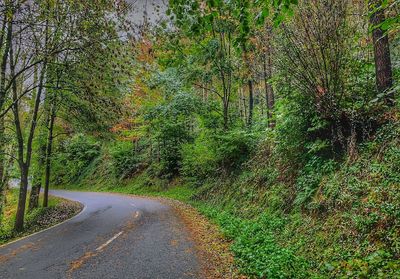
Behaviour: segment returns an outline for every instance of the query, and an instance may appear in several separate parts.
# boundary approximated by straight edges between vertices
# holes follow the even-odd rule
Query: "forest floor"
[[[1,216],[0,237],[0,245],[51,227],[64,221],[79,213],[82,210],[83,206],[79,203],[53,196],[49,196],[49,206],[46,208],[41,207],[29,212],[27,209],[25,216],[25,226],[23,232],[17,233],[12,229],[15,221],[15,215],[17,208],[19,189],[10,189],[7,194],[6,199],[6,204],[3,216]],[[43,195],[40,196],[39,204],[42,204]]]

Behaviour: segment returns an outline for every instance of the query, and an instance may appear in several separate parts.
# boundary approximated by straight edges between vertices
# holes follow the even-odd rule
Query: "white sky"
[[[143,24],[145,17],[151,23],[156,23],[159,19],[167,17],[165,13],[168,5],[168,0],[126,0],[133,5],[133,9],[132,14],[130,19],[133,23],[138,24]]]

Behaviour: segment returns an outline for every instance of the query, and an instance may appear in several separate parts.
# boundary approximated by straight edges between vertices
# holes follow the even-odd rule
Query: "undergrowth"
[[[221,207],[229,213],[221,213],[220,209],[205,213],[215,219],[234,241],[232,248],[244,273],[255,277],[264,278],[400,278],[400,128],[398,123],[392,123],[383,127],[372,140],[359,146],[358,157],[353,159],[345,158],[341,161],[321,160],[316,163],[312,160],[291,180],[276,173],[275,160],[272,164],[264,159],[263,163],[255,162],[239,176],[223,180],[209,180],[197,194],[197,198],[211,204],[212,208]],[[270,263],[269,258],[277,258]],[[292,274],[288,266],[293,266]],[[281,173],[286,172],[283,165]]]
[[[0,244],[2,244],[22,236],[28,235],[54,225],[71,217],[81,210],[81,205],[73,202],[67,202],[63,199],[50,195],[48,207],[45,208],[41,207],[34,209],[31,211],[26,210],[24,230],[21,232],[14,231],[15,213],[17,209],[18,195],[18,189],[10,189],[7,194],[6,199],[7,200],[4,214],[2,217],[2,225],[0,228]],[[41,203],[44,195],[40,195],[40,201]]]

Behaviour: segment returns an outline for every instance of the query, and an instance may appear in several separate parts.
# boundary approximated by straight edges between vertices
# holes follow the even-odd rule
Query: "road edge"
[[[25,235],[7,242],[0,245],[0,248],[3,248],[20,241],[24,240],[28,238],[42,233],[52,229],[61,225],[73,219],[78,217],[80,215],[86,210],[87,206],[84,204],[78,201],[71,199],[67,199],[62,197],[65,200],[78,203],[82,206],[82,209],[74,215],[67,219],[59,223],[53,225],[49,227],[43,229],[39,231],[35,232],[31,234]],[[51,195],[54,196],[60,197],[54,194]]]
[[[113,192],[106,192],[112,194],[147,199],[157,201],[171,208],[175,215],[180,219],[187,230],[195,246],[196,251],[196,255],[199,261],[203,277],[207,279],[244,279],[248,278],[240,273],[234,262],[234,256],[230,249],[231,242],[224,237],[219,227],[202,214],[193,206],[185,202],[167,197],[157,196],[151,196]]]

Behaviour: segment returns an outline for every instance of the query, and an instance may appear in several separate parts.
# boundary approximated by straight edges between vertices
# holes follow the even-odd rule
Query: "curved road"
[[[201,278],[199,265],[196,255],[194,245],[182,223],[169,207],[153,200],[113,194],[61,191],[50,191],[53,195],[80,202],[86,206],[81,213],[64,223],[55,227],[7,245],[0,248],[0,278],[8,278],[12,279],[23,278],[35,279],[78,278],[133,278],[137,279],[178,278]]]

